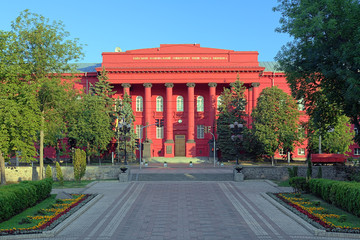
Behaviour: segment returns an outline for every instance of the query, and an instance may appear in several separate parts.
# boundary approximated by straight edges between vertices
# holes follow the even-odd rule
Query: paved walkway
[[[83,192],[103,194],[102,198],[65,228],[52,238],[58,240],[93,239],[108,240],[112,239],[147,240],[159,240],[172,239],[185,240],[246,239],[325,239],[342,239],[340,238],[318,237],[270,203],[261,194],[265,192],[278,192],[284,190],[274,186],[266,181],[247,181],[239,183],[233,182],[140,182],[120,183],[116,181],[97,182]],[[71,191],[79,191],[78,188]]]

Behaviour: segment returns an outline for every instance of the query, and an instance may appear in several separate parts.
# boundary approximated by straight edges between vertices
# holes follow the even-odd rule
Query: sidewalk
[[[343,238],[314,236],[314,230],[311,226],[301,225],[267,200],[261,195],[266,192],[277,192],[291,190],[287,188],[279,188],[267,181],[221,182],[140,182],[120,183],[116,181],[99,182],[84,190],[85,193],[94,193],[103,194],[102,198],[53,238],[57,240],[94,239],[108,240],[112,239],[147,240],[156,240],[175,239],[182,240],[249,239],[325,239],[330,240]]]

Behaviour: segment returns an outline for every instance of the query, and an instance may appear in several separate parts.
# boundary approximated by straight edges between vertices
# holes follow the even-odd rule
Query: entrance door
[[[185,135],[175,135],[175,156],[185,156]]]

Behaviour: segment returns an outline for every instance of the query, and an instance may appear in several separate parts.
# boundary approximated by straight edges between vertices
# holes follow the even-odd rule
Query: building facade
[[[210,142],[213,136],[204,129],[214,129],[219,101],[219,97],[222,91],[238,78],[243,82],[246,88],[246,97],[247,103],[246,112],[249,117],[256,105],[259,94],[265,87],[277,86],[289,94],[290,90],[283,72],[275,71],[275,62],[258,62],[258,51],[238,51],[200,47],[200,44],[161,44],[160,47],[147,49],[131,50],[124,52],[104,52],[102,64],[83,64],[78,68],[82,71],[81,82],[78,86],[88,92],[89,84],[97,81],[97,74],[104,67],[108,73],[109,80],[115,92],[113,98],[122,98],[126,92],[132,98],[132,108],[136,119],[134,125],[136,133],[140,139],[140,130],[143,126],[152,125],[144,129],[142,141],[144,145],[143,157],[169,157],[184,156],[189,157],[212,156]],[[304,160],[306,155],[306,141],[301,146],[297,146],[293,154],[293,159]],[[163,119],[164,123],[163,127],[154,126],[156,119]],[[307,121],[307,117],[300,107],[301,121]],[[250,117],[246,121],[251,124]],[[281,151],[275,157],[280,157]]]

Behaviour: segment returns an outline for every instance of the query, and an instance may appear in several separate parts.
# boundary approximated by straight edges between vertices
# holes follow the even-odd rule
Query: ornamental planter
[[[164,162],[164,167],[167,167],[167,162]]]
[[[121,167],[120,170],[121,170],[119,175],[118,176],[119,182],[127,182],[129,181],[130,169],[130,168],[125,167]]]

